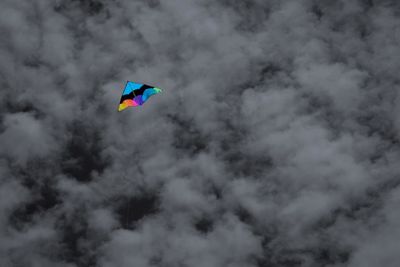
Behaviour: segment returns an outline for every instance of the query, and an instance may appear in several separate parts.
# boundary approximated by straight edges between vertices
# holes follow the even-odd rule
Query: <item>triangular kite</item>
[[[122,94],[119,106],[118,111],[122,111],[128,107],[135,106],[139,106],[146,102],[149,98],[151,96],[159,93],[163,91],[159,88],[158,88],[144,84],[137,83],[129,81],[128,81],[125,86],[124,90]]]

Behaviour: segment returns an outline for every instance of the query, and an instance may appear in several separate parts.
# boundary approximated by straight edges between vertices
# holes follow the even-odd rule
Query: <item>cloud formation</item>
[[[0,217],[0,266],[112,267],[120,266],[398,266],[400,214],[398,210],[400,104],[398,92],[400,5],[395,1],[260,1],[195,1],[171,0],[167,1],[81,0],[29,2],[5,0],[0,3]],[[140,108],[117,112],[118,101],[126,79],[146,83],[165,89],[162,93]]]

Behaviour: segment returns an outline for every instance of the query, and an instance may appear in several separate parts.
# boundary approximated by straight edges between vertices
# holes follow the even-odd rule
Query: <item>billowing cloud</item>
[[[400,218],[397,210],[400,167],[398,74],[399,64],[399,4],[395,1],[258,1],[182,1],[73,0],[28,2],[5,0],[0,3],[0,183],[0,266],[112,267],[118,266],[397,266]],[[141,107],[118,112],[118,100],[127,79],[164,88],[163,92]]]

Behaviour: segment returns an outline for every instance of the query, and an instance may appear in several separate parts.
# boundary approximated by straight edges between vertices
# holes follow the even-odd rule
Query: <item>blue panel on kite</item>
[[[136,83],[128,81],[125,86],[125,88],[123,92],[123,95],[127,95],[131,93],[133,91],[138,89],[142,87],[143,84]]]

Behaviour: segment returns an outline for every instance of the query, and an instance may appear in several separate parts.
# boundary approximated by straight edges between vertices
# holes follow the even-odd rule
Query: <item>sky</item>
[[[392,0],[319,1],[315,0],[217,0],[102,0],[28,1],[1,0],[0,8],[0,267],[148,267],[221,267],[335,267],[398,267],[400,260],[400,97],[399,92],[400,46],[400,2]],[[145,105],[118,112],[119,101],[126,80],[149,84],[163,89],[162,93],[152,97]]]

